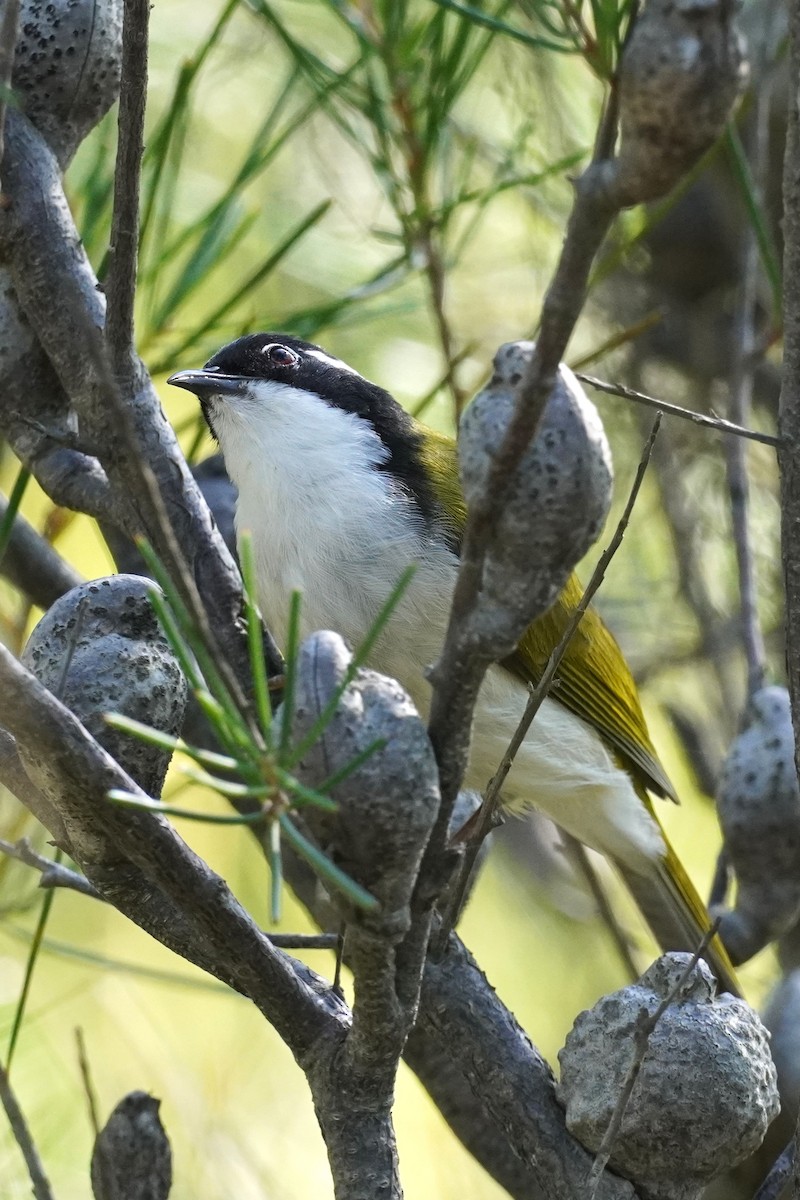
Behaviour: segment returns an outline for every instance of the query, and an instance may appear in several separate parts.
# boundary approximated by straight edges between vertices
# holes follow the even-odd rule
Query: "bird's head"
[[[223,347],[199,370],[184,370],[170,376],[167,382],[197,394],[212,435],[219,441],[229,471],[241,488],[241,462],[281,463],[293,471],[309,473],[356,469],[388,473],[405,494],[413,497],[424,516],[436,516],[439,506],[425,448],[425,434],[390,394],[318,346],[288,334],[267,332],[244,336]]]

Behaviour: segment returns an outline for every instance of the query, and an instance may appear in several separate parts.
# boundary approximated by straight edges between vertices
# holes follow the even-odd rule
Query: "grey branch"
[[[122,66],[118,123],[118,149],[116,154],[110,264],[106,282],[107,311],[106,338],[113,370],[121,381],[129,381],[135,359],[133,317],[138,255],[140,177],[146,99],[149,20],[150,0],[124,0]]]
[[[5,576],[37,606],[46,609],[65,593],[82,581],[77,571],[59,555],[57,551],[18,513],[13,522],[9,541],[0,568],[0,572]],[[0,496],[0,521],[5,519],[8,503],[5,497]]]
[[[497,995],[457,935],[451,934],[444,954],[439,961],[426,960],[416,1020],[403,1054],[465,1147],[516,1200],[574,1200],[591,1165],[591,1156],[566,1130],[563,1110],[556,1101],[554,1080],[550,1068]],[[290,853],[283,854],[286,879],[316,921],[323,924],[330,919],[330,909],[308,867]],[[599,1195],[605,1200],[636,1200],[632,1185],[607,1171]]]
[[[800,5],[790,5],[790,50],[787,94],[789,98],[788,131],[784,169],[783,194],[784,269],[783,274],[784,334],[783,380],[780,398],[778,430],[782,445],[778,457],[781,481],[781,515],[782,552],[786,605],[786,660],[795,738],[795,764],[800,768],[800,108]]]
[[[6,0],[0,24],[0,166],[1,168],[4,152],[4,132],[6,108],[12,81],[12,74],[19,21],[19,0]]]
[[[35,851],[27,838],[23,838],[13,844],[0,837],[0,851],[10,857],[40,872],[40,888],[67,888],[93,899],[104,899],[95,887],[81,874]]]
[[[693,411],[671,403],[618,383],[610,383],[576,370],[576,378],[603,393],[628,399],[666,414],[675,416],[723,433],[777,447],[779,443],[778,438],[765,432],[753,430],[724,419]]]
[[[68,834],[71,853],[102,893],[122,880],[130,888],[124,912],[167,945],[173,945],[172,921],[177,915],[186,944],[178,951],[253,1000],[298,1056],[309,1053],[322,1034],[345,1033],[348,1023],[342,1006],[316,974],[272,946],[233,897],[222,880],[191,851],[168,824],[154,814],[119,810],[106,800],[107,792],[115,787],[144,796],[113,759],[91,738],[79,721],[4,649],[0,646],[0,720],[43,766],[40,788],[59,813]],[[159,921],[151,893],[155,888],[167,901]],[[112,901],[122,908],[118,894]]]
[[[53,1194],[31,1134],[11,1086],[7,1072],[4,1066],[0,1063],[0,1099],[9,1121],[13,1135],[23,1154],[31,1181],[35,1200],[53,1200]]]

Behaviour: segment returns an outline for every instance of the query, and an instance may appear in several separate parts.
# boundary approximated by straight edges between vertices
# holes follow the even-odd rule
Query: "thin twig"
[[[561,830],[561,835],[567,855],[571,858],[587,884],[596,903],[601,920],[608,930],[631,982],[635,981],[642,973],[633,958],[630,942],[618,921],[602,883],[591,861],[586,847],[576,838]]]
[[[757,570],[749,520],[750,498],[747,446],[740,438],[727,438],[725,442],[727,478],[733,539],[736,555],[739,589],[740,634],[747,664],[748,695],[752,695],[763,686],[766,673],[766,651],[759,619],[757,599]],[[742,259],[742,282],[734,320],[734,359],[729,379],[728,416],[739,425],[746,425],[751,412],[754,373],[757,365],[755,358],[760,256],[756,235],[751,222],[746,231]],[[769,166],[770,124],[773,91],[770,77],[765,75],[756,90],[751,135],[754,185],[757,201]],[[768,39],[776,6],[767,5],[761,15],[766,33],[761,45]]]
[[[615,1108],[586,1180],[585,1200],[594,1200],[609,1160],[613,1145],[619,1133],[631,1095],[645,1058],[651,1038],[661,1018],[679,996],[718,929],[718,920],[703,937],[694,954],[674,986],[650,1015],[645,1008],[640,1011],[633,1034],[633,1056],[622,1084]]]
[[[0,167],[4,156],[4,141],[5,115],[11,87],[13,67],[18,33],[20,4],[18,0],[6,0],[0,26]]]
[[[105,330],[111,361],[118,376],[126,378],[132,370],[134,358],[133,316],[138,254],[140,173],[142,156],[147,79],[148,35],[150,0],[124,0],[124,13],[117,152],[115,170],[110,263],[106,284],[107,309]]]
[[[309,934],[278,934],[267,931],[266,935],[274,946],[282,949],[295,950],[336,950],[340,943],[340,935],[331,933]]]
[[[667,415],[677,416],[703,426],[728,434],[777,447],[780,443],[778,438],[768,433],[749,429],[721,418],[699,413],[659,399],[620,384],[603,381],[575,370],[575,377],[601,392],[625,398],[655,409]]]
[[[0,852],[40,872],[41,876],[39,886],[43,888],[66,888],[93,899],[105,902],[105,897],[81,874],[35,851],[26,837],[12,843],[0,837]],[[308,934],[282,934],[266,931],[264,935],[277,948],[289,950],[336,950],[340,943],[340,935],[332,933]]]
[[[797,1134],[795,1130],[790,1140],[774,1161],[767,1175],[762,1181],[752,1200],[777,1200],[782,1194],[794,1171],[795,1163]]]
[[[25,1160],[32,1185],[35,1200],[53,1200],[53,1194],[42,1163],[28,1127],[10,1084],[8,1074],[4,1066],[0,1063],[0,1100],[7,1115],[12,1132]]]
[[[14,516],[7,548],[0,567],[0,574],[26,595],[29,600],[40,607],[46,609],[67,591],[81,583],[83,579],[73,567],[63,559],[48,541],[18,513]],[[0,494],[0,523],[5,519],[8,508],[8,500]]]
[[[0,838],[0,852],[40,872],[39,886],[44,889],[57,888],[67,888],[93,899],[104,900],[103,896],[98,892],[85,876],[35,851],[26,837],[16,842],[10,842]]]
[[[41,872],[40,887],[45,888],[63,887],[77,892],[89,898],[106,902],[104,898],[84,876],[34,851],[27,838],[23,838],[13,844],[0,837],[0,852]],[[335,950],[340,942],[339,935],[330,933],[310,934],[280,934],[266,931],[265,935],[276,948],[288,950]]]
[[[95,1139],[99,1134],[101,1128],[99,1118],[97,1098],[93,1082],[82,1028],[77,1026],[75,1032],[79,1066],[90,1119]]]
[[[475,832],[466,849],[451,903],[442,924],[443,931],[437,943],[441,946],[457,920],[477,856],[484,839],[493,826],[495,813],[501,790],[520,747],[536,714],[551,688],[558,668],[587,608],[603,580],[607,569],[622,541],[648,465],[660,424],[660,416],[657,416],[644,449],[625,508],[612,538],[600,558],[588,584],[559,642],[552,652],[538,683],[531,691],[525,709],[509,745],[487,789]]]

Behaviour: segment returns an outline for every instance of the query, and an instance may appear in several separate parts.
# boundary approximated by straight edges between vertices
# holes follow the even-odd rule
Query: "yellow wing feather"
[[[551,696],[598,731],[636,780],[655,793],[675,799],[674,790],[658,758],[649,735],[634,681],[617,642],[596,611],[589,607],[563,658]],[[573,574],[553,607],[530,626],[521,639],[515,653],[503,662],[503,666],[526,682],[537,683],[582,594],[582,587]],[[466,520],[466,508],[459,486],[456,442],[444,435],[425,428],[423,447],[424,463],[437,482],[437,495],[458,538],[462,535]]]

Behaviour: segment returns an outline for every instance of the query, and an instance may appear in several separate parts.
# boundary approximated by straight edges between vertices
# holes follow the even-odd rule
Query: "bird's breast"
[[[431,702],[425,669],[438,657],[445,634],[459,561],[404,500],[391,492],[388,479],[373,470],[355,489],[351,477],[319,487],[319,479],[273,478],[271,487],[239,487],[238,531],[251,530],[260,604],[265,621],[285,646],[292,592],[300,592],[300,636],[322,628],[338,631],[355,651],[364,641],[407,567],[414,565],[414,574],[373,648],[367,665],[400,681],[425,719]],[[637,869],[665,852],[660,830],[637,795],[630,776],[618,766],[597,731],[555,700],[546,699],[512,767],[503,797],[514,810],[537,807],[586,844]],[[525,707],[528,689],[502,667],[492,667],[481,690],[475,716],[467,785],[482,791],[501,760]]]
[[[392,596],[404,571],[413,566],[412,577],[397,601],[370,655],[369,665],[401,681],[419,707],[426,710],[428,690],[423,671],[435,659],[442,644],[459,560],[421,520],[409,502],[390,494],[382,478],[377,486],[355,495],[338,495],[329,488],[315,497],[262,497],[253,504],[251,491],[240,489],[236,529],[251,532],[260,604],[265,619],[281,643],[285,644],[292,592],[300,592],[300,635],[327,628],[339,632],[354,651],[362,644]]]

